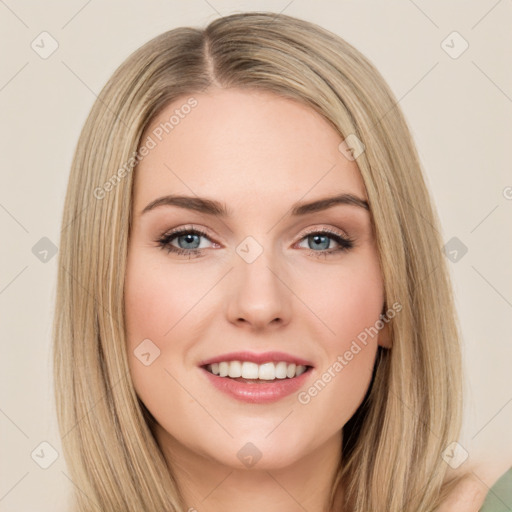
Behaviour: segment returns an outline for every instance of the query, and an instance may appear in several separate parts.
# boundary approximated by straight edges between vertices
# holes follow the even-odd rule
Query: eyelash
[[[200,257],[203,253],[204,249],[183,249],[175,247],[169,244],[175,239],[186,234],[192,234],[201,236],[209,239],[207,233],[197,228],[183,228],[165,234],[156,240],[159,247],[167,252],[185,256],[189,258]],[[304,235],[300,241],[312,236],[319,235],[327,235],[340,245],[338,248],[329,250],[315,251],[311,249],[306,249],[310,255],[320,258],[326,258],[338,253],[347,252],[354,247],[354,240],[327,229],[323,229],[312,231]]]

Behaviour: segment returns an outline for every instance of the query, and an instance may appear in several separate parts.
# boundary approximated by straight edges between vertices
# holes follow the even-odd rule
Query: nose
[[[274,260],[265,251],[254,261],[248,262],[241,258],[236,261],[235,268],[231,274],[230,292],[227,304],[227,313],[229,321],[239,326],[244,326],[253,330],[276,329],[288,324],[290,320],[292,292],[286,284],[287,280],[284,272]]]

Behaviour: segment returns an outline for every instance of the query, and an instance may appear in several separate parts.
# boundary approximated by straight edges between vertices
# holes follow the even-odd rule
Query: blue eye
[[[195,228],[193,229],[185,229],[179,230],[166,234],[156,241],[161,248],[173,253],[180,255],[185,255],[190,258],[199,256],[202,254],[202,250],[197,247],[200,245],[200,237],[208,238],[205,232]],[[184,248],[180,247],[176,247],[170,244],[176,239],[178,240],[178,244],[185,246]]]
[[[190,258],[202,256],[204,247],[200,248],[201,242],[201,238],[209,239],[205,232],[196,228],[185,228],[165,234],[157,240],[158,245],[169,253],[186,256]],[[346,252],[354,247],[354,240],[327,229],[323,229],[318,231],[313,231],[305,235],[301,240],[311,240],[307,249],[310,254],[316,257],[325,257],[342,252]],[[332,241],[337,243],[339,247],[328,249],[328,248]],[[179,247],[171,244],[176,240]]]
[[[339,234],[326,229],[309,233],[301,240],[307,240],[312,239],[312,243],[308,243],[308,249],[310,254],[319,257],[325,257],[342,252],[348,251],[354,247],[354,240],[347,237],[342,236]],[[328,250],[324,250],[327,249],[325,245],[329,246],[331,241],[333,240],[337,243],[339,247]],[[324,249],[320,251],[313,250],[313,248],[317,248]]]

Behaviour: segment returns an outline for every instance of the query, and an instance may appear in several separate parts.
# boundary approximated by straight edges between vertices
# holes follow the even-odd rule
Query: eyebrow
[[[224,203],[214,200],[199,197],[172,195],[167,195],[151,201],[141,212],[141,215],[158,207],[163,206],[173,206],[196,211],[206,214],[225,218],[226,217],[232,216],[232,212]],[[369,211],[369,205],[367,201],[352,194],[348,193],[343,193],[335,196],[322,198],[311,202],[307,202],[297,203],[292,206],[291,215],[295,217],[325,210],[338,205],[346,205],[359,207]]]

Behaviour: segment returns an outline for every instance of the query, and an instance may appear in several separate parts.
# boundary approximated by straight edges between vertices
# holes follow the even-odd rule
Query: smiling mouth
[[[222,378],[228,378],[235,381],[247,383],[260,383],[293,379],[311,370],[312,366],[301,365],[297,365],[293,363],[281,362],[270,362],[259,364],[247,361],[227,361],[223,362],[208,364],[201,367],[212,374]]]

